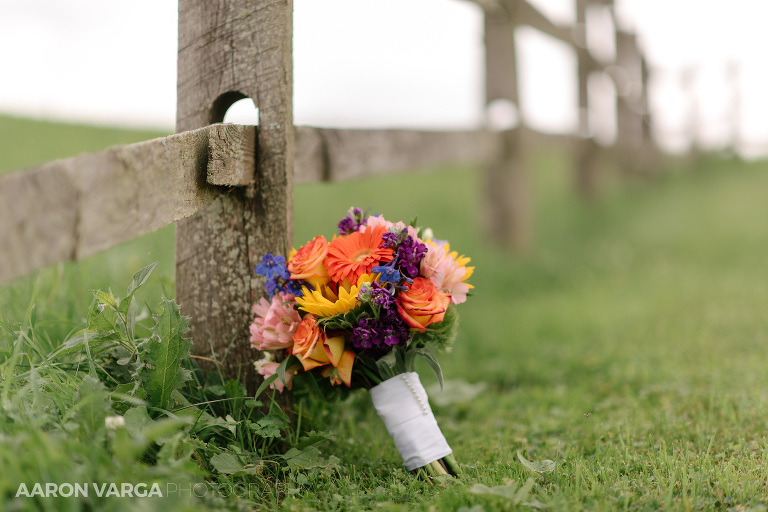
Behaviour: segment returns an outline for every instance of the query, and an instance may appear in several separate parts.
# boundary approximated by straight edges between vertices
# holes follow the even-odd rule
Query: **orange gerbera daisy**
[[[327,256],[324,263],[331,277],[334,281],[343,285],[347,283],[356,284],[361,275],[370,273],[372,268],[380,262],[389,262],[393,257],[393,250],[387,247],[381,248],[382,236],[387,230],[383,225],[374,227],[366,227],[364,231],[355,232],[349,235],[335,238],[330,243]]]

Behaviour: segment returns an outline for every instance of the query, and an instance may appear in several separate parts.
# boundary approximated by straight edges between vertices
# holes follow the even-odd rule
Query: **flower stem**
[[[460,467],[453,454],[453,452],[441,459],[447,467],[448,472],[454,476],[458,476],[461,475],[461,471]]]

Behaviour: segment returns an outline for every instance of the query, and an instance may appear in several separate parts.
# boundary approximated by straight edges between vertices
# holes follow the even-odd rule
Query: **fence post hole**
[[[196,355],[215,359],[222,364],[200,363],[205,371],[221,371],[226,379],[240,378],[252,395],[261,379],[251,363],[260,356],[250,345],[249,325],[252,320],[252,305],[263,292],[263,280],[254,274],[254,268],[265,252],[286,255],[292,241],[293,155],[292,91],[292,0],[179,0],[179,39],[176,131],[184,131],[221,121],[228,107],[240,98],[251,97],[259,111],[256,141],[256,182],[240,187],[218,187],[206,184],[206,175],[197,177],[200,187],[218,190],[218,197],[209,206],[176,225],[176,293],[183,314],[191,317],[190,327]],[[288,407],[291,395],[283,393],[284,406]]]
[[[530,246],[530,203],[523,140],[524,130],[520,108],[517,77],[515,30],[518,19],[517,0],[506,0],[501,3],[503,9],[485,10],[485,39],[486,107],[496,100],[508,100],[517,108],[518,126],[505,131],[501,134],[499,147],[486,165],[485,179],[486,183],[486,208],[485,217],[489,234],[497,243],[515,250],[524,250]]]

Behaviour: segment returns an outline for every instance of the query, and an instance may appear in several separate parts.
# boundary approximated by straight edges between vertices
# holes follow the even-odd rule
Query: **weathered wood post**
[[[486,166],[486,216],[489,233],[496,242],[515,250],[523,250],[529,247],[531,235],[530,224],[530,196],[526,173],[525,149],[523,144],[524,128],[521,115],[518,90],[515,33],[517,22],[517,0],[502,0],[493,9],[485,8],[486,86],[486,106],[497,100],[508,100],[518,109],[519,125],[513,129],[505,131],[501,134],[499,147],[496,154]]]
[[[649,85],[650,77],[649,66],[647,61],[638,48],[637,50],[640,57],[640,65],[641,87],[640,97],[641,121],[641,145],[640,154],[638,159],[644,171],[648,172],[658,168],[660,161],[660,155],[659,150],[652,133],[652,118],[650,110],[649,93]]]
[[[594,199],[597,194],[597,167],[596,160],[598,149],[591,131],[590,120],[588,83],[590,74],[593,70],[593,62],[587,47],[586,22],[586,16],[589,0],[576,0],[576,14],[577,22],[574,33],[577,61],[579,113],[579,136],[576,140],[576,189],[582,197],[588,200]]]
[[[228,378],[240,378],[252,394],[261,378],[251,364],[258,355],[249,345],[249,324],[252,319],[251,306],[263,291],[263,282],[254,275],[254,268],[264,253],[286,254],[292,241],[293,153],[292,91],[292,0],[179,0],[179,39],[176,131],[181,132],[221,121],[230,105],[241,98],[252,98],[259,112],[256,147],[256,182],[248,186],[226,188],[220,186],[218,197],[211,205],[176,225],[176,292],[183,314],[191,316],[190,333],[194,340],[194,353],[219,360],[223,374]],[[218,188],[207,184],[205,176],[198,176],[198,185],[205,189]],[[205,370],[216,370],[210,364]]]
[[[642,75],[640,58],[635,35],[621,30],[617,28],[615,32],[616,48],[616,66],[623,71],[616,81],[617,94],[616,99],[617,131],[616,147],[622,168],[629,173],[633,173],[639,170],[638,156],[640,155],[642,138],[642,108],[641,104],[642,96]]]

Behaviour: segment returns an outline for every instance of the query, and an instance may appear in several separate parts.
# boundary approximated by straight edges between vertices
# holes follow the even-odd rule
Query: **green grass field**
[[[535,247],[528,254],[511,256],[494,248],[481,234],[481,179],[476,169],[460,168],[351,182],[297,187],[295,199],[297,245],[320,233],[329,236],[349,206],[370,207],[391,219],[415,217],[474,261],[474,295],[460,307],[461,331],[452,351],[439,357],[450,385],[442,396],[431,390],[438,422],[464,468],[463,477],[435,484],[419,481],[402,469],[398,455],[363,391],[339,403],[298,400],[302,431],[332,431],[334,439],[321,444],[316,466],[259,480],[263,494],[251,500],[140,500],[144,510],[246,508],[297,510],[617,510],[768,510],[768,378],[763,357],[768,339],[768,296],[767,275],[768,163],[711,159],[686,170],[672,169],[651,180],[614,187],[593,205],[584,205],[573,194],[567,160],[557,155],[540,156],[531,174],[535,197]],[[159,457],[155,466],[131,465],[107,450],[62,434],[35,434],[51,426],[10,412],[19,390],[41,385],[27,380],[17,389],[6,371],[14,333],[27,324],[37,346],[57,346],[85,320],[94,287],[122,293],[136,270],[156,260],[160,263],[143,291],[142,300],[157,304],[161,293],[173,295],[173,231],[170,227],[75,265],[60,265],[0,288],[0,401],[0,462],[14,460],[13,473],[0,470],[0,496],[8,509],[80,510],[79,501],[12,500],[19,479],[62,478],[61,471],[98,481],[140,475],[162,481],[190,479],[201,467],[179,459]],[[94,129],[0,119],[0,135],[19,139],[0,152],[2,170],[154,135],[119,131],[96,141]],[[532,472],[518,459],[518,452],[531,461],[554,460],[552,471]],[[51,396],[60,402],[72,388],[63,376]],[[130,510],[129,501],[100,503],[105,509]],[[45,134],[46,147],[30,146],[30,135]],[[426,364],[421,377],[434,384]],[[66,432],[66,420],[54,420]]]

